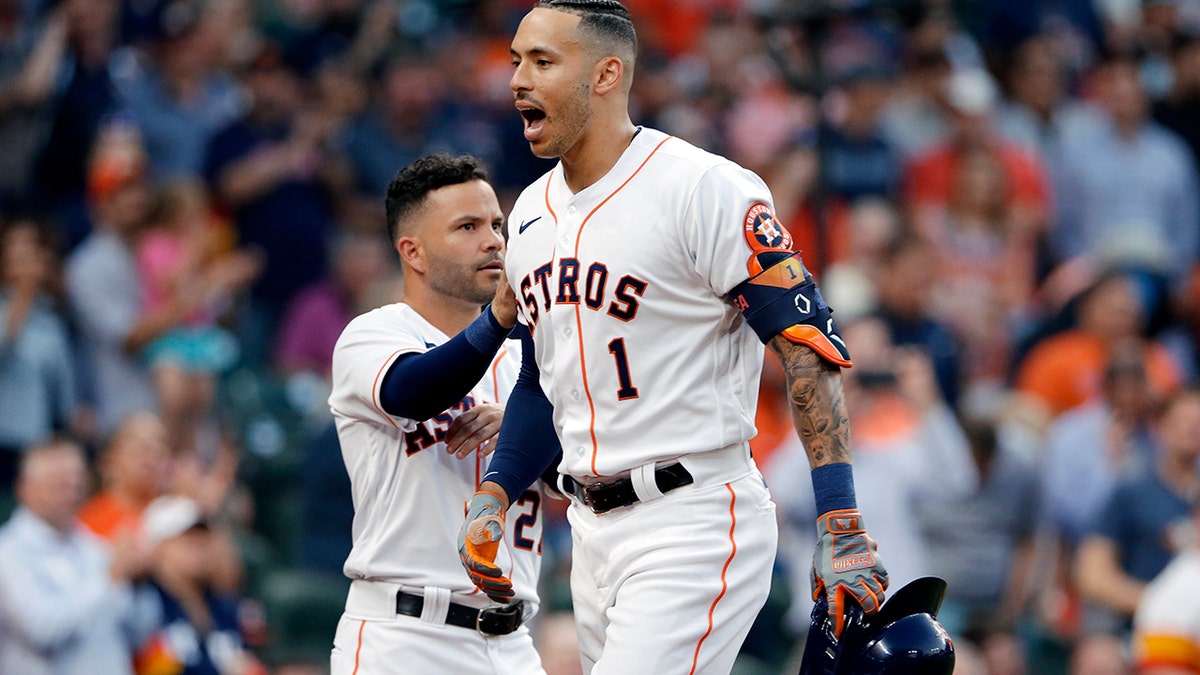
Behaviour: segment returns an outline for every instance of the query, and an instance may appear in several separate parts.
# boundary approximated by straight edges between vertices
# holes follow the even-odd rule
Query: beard
[[[571,95],[562,101],[559,111],[552,120],[559,128],[545,146],[536,150],[535,155],[542,158],[554,158],[562,156],[578,143],[593,116],[590,99],[590,87],[587,82],[582,82],[571,89]]]
[[[484,281],[480,279],[478,267],[488,261],[464,263],[460,260],[431,255],[430,260],[429,287],[443,295],[482,306],[492,300],[498,285],[490,280]]]

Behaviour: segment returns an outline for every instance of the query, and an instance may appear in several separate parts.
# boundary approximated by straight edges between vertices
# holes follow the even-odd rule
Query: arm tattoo
[[[807,453],[812,468],[831,463],[851,461],[850,444],[850,431],[839,367],[826,361],[808,346],[794,343],[780,335],[767,344],[779,358],[787,378],[787,392],[795,427]]]

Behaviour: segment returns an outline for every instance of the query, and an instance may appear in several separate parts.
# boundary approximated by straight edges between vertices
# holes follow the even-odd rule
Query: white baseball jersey
[[[428,351],[450,339],[408,305],[399,303],[378,308],[352,320],[339,338],[333,354],[333,387],[329,402],[335,418],[344,461],[351,480],[354,506],[353,547],[343,569],[349,578],[391,582],[410,588],[438,587],[448,589],[456,596],[477,596],[480,607],[488,601],[474,586],[459,561],[456,536],[463,522],[465,505],[475,492],[488,460],[472,453],[462,460],[446,453],[445,434],[453,420],[474,405],[506,401],[520,368],[520,344],[507,340],[484,377],[457,405],[423,422],[388,415],[380,406],[379,391],[384,374],[400,354]],[[510,507],[506,521],[506,545],[498,554],[497,563],[512,579],[516,597],[536,607],[542,530],[540,492],[529,490]]]
[[[571,194],[559,165],[524,191],[511,213],[506,272],[518,298],[522,321],[531,327],[544,391],[551,402],[564,453],[560,471],[578,477],[615,475],[647,463],[710,450],[749,440],[755,434],[754,419],[764,347],[725,295],[751,276],[750,260],[757,251],[791,248],[790,236],[774,221],[772,196],[760,177],[732,162],[653,129],[642,128],[608,175],[576,194]]]
[[[1140,670],[1155,667],[1174,667],[1186,672],[1200,673],[1200,548],[1194,547],[1181,553],[1147,586],[1135,614],[1133,643],[1135,664]]]

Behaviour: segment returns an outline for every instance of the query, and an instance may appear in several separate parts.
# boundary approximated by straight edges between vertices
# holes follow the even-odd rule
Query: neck
[[[420,283],[409,283],[406,287],[403,301],[411,307],[426,320],[450,337],[457,335],[480,315],[481,305],[443,295]]]
[[[574,194],[597,182],[612,169],[633,139],[636,129],[626,114],[622,119],[611,124],[596,125],[590,128],[588,132],[579,142],[560,158],[563,165],[565,182]]]

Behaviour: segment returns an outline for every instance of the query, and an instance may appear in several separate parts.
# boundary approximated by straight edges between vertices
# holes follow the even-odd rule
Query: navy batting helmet
[[[952,640],[936,618],[946,587],[945,581],[935,577],[924,577],[915,580],[894,593],[876,614],[867,617],[853,601],[847,603],[848,616],[840,639],[835,637],[825,598],[820,598],[816,603],[800,669],[800,675],[951,675],[955,661]]]

